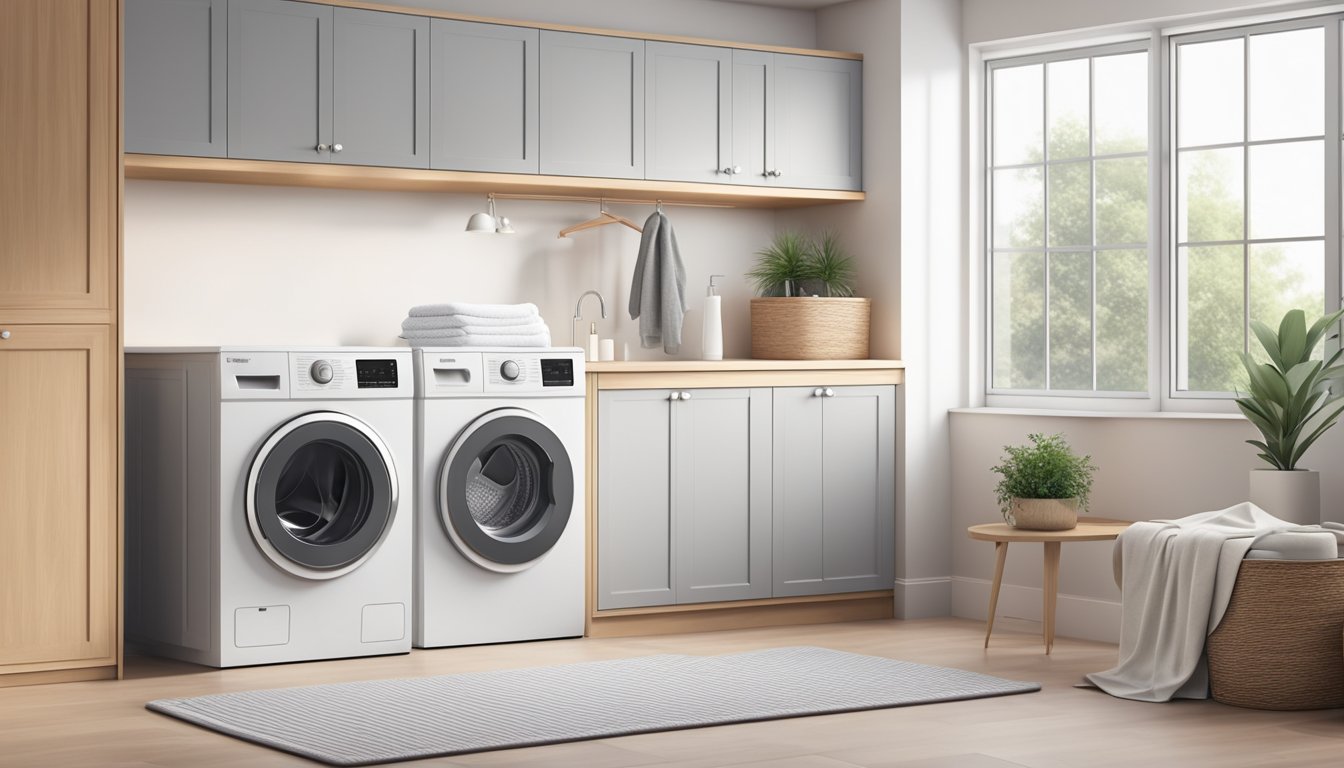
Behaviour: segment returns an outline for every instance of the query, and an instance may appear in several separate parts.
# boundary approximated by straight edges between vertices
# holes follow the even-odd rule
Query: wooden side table
[[[1060,544],[1069,541],[1093,541],[1114,540],[1132,521],[1081,517],[1076,528],[1059,531],[1036,531],[1015,528],[1004,523],[992,523],[975,525],[968,528],[968,535],[975,540],[995,542],[996,560],[989,605],[985,643],[987,649],[992,631],[1009,542],[1033,543],[1039,542],[1044,544],[1043,609],[1043,636],[1046,655],[1051,652],[1054,640],[1055,614],[1059,583]]]

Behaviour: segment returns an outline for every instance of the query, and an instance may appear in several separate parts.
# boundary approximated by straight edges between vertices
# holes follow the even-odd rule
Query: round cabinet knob
[[[0,340],[8,340],[11,336],[11,332],[8,330],[2,330],[0,333]]]
[[[508,360],[501,364],[500,369],[500,374],[502,378],[508,381],[513,381],[517,380],[520,374],[520,369],[516,361]]]
[[[337,143],[333,144],[331,148],[334,153],[340,153],[343,149],[343,145]]]
[[[324,152],[328,150],[328,145],[324,143],[320,143],[314,148],[318,152]]]
[[[820,397],[824,396],[824,390],[821,388],[814,388],[812,395],[814,397]]]
[[[668,399],[672,401],[680,401],[682,393],[674,391],[669,394]]]
[[[313,363],[310,368],[310,376],[314,382],[325,385],[331,382],[334,377],[334,371],[332,365],[327,360],[318,360]]]
[[[683,391],[679,394],[681,394],[681,400],[687,400],[691,399],[691,392],[687,391]]]
[[[829,398],[834,397],[835,393],[833,389],[828,387],[824,391],[824,396]]]

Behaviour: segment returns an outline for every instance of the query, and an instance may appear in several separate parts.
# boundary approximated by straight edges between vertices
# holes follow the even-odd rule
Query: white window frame
[[[1278,14],[1233,18],[1175,29],[1154,28],[1090,41],[1076,38],[1056,44],[1042,44],[1028,50],[995,50],[988,46],[972,46],[969,61],[972,78],[972,104],[982,111],[969,110],[971,125],[970,221],[980,223],[972,239],[972,264],[978,259],[981,268],[972,272],[972,295],[978,295],[980,345],[976,388],[984,406],[1083,412],[1184,412],[1235,413],[1234,393],[1176,391],[1176,295],[1173,274],[1175,263],[1175,177],[1173,164],[1176,126],[1174,61],[1176,45],[1323,25],[1325,32],[1325,137],[1324,148],[1325,176],[1325,306],[1344,306],[1344,280],[1341,207],[1344,166],[1341,159],[1341,141],[1344,137],[1344,83],[1341,79],[1344,56],[1344,6],[1334,5]],[[1150,266],[1148,391],[1144,393],[1044,390],[1010,390],[993,388],[992,229],[992,173],[991,168],[992,72],[994,68],[1094,56],[1126,50],[1149,50],[1149,262]],[[1048,112],[1048,101],[1043,106],[1043,120]]]

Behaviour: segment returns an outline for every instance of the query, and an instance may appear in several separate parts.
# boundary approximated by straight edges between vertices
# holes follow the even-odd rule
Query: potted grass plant
[[[1028,530],[1067,530],[1077,526],[1078,510],[1087,508],[1094,469],[1090,456],[1075,454],[1062,435],[1046,435],[1034,433],[1027,436],[1031,444],[1022,446],[1005,446],[1001,463],[991,469],[1001,475],[995,493],[1004,518],[1009,525]]]
[[[1277,331],[1255,319],[1250,324],[1269,362],[1260,363],[1244,352],[1241,357],[1249,378],[1249,392],[1237,398],[1236,405],[1261,434],[1261,439],[1245,441],[1259,449],[1258,456],[1270,465],[1250,471],[1249,500],[1276,517],[1299,524],[1320,523],[1320,473],[1297,466],[1310,445],[1336,424],[1344,408],[1334,405],[1344,397],[1340,384],[1344,379],[1344,369],[1338,349],[1326,359],[1312,359],[1314,349],[1344,314],[1344,309],[1321,317],[1308,328],[1303,310],[1291,310],[1283,317]]]
[[[746,275],[754,282],[758,297],[751,300],[752,358],[763,359],[867,359],[869,346],[870,299],[853,297],[854,261],[833,232],[824,233],[818,240],[797,232],[785,231],[777,234],[769,247],[758,252],[756,267]]]

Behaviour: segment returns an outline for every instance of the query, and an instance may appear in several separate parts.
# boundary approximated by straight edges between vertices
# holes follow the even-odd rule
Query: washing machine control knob
[[[317,360],[310,366],[310,375],[314,382],[321,384],[328,384],[333,380],[334,374],[332,364],[326,360]]]
[[[520,374],[520,369],[518,363],[512,360],[505,360],[500,367],[500,374],[502,378],[508,381],[513,381],[517,380]]]

